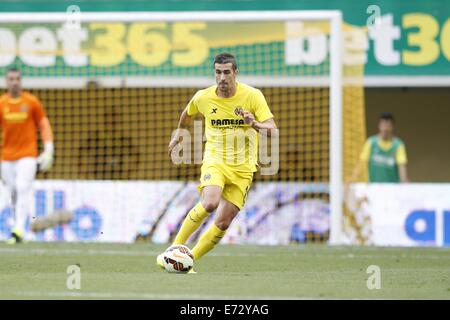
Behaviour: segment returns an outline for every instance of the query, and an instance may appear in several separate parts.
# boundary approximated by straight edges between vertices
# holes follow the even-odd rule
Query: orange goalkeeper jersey
[[[37,134],[39,122],[46,116],[43,106],[37,97],[27,92],[22,92],[21,96],[17,98],[12,98],[9,94],[5,94],[0,97],[0,123],[3,131],[2,160],[9,161],[14,161],[26,157],[37,157],[38,152],[37,139]]]

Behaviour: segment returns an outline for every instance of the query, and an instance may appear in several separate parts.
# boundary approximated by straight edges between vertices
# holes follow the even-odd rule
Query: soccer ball
[[[187,246],[181,245],[175,245],[170,247],[164,252],[163,257],[163,263],[166,271],[173,273],[186,273],[192,269],[194,261],[193,259],[193,255],[191,251]]]

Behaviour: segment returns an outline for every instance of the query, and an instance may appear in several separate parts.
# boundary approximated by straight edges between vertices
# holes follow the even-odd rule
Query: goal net
[[[269,175],[260,170],[256,175],[245,206],[224,238],[224,242],[278,244],[329,241],[336,244],[343,229],[343,182],[348,178],[365,139],[364,113],[363,68],[361,61],[351,59],[352,48],[345,48],[346,30],[342,27],[340,11],[247,12],[158,13],[84,13],[72,8],[66,14],[2,14],[0,21],[0,72],[2,88],[7,67],[18,67],[22,72],[24,88],[41,98],[55,133],[55,163],[50,173],[38,173],[37,191],[32,210],[37,210],[42,201],[48,204],[36,215],[44,215],[56,208],[74,210],[78,221],[40,235],[38,239],[118,241],[145,240],[159,242],[170,241],[188,210],[198,201],[197,184],[199,179],[204,132],[199,117],[192,128],[192,157],[180,164],[174,164],[167,154],[167,146],[181,112],[196,91],[214,84],[213,59],[217,53],[228,52],[236,56],[239,72],[237,80],[261,89],[274,115],[280,133],[278,142],[269,141],[267,159],[261,159],[261,168],[276,168]],[[8,226],[6,222],[0,228],[0,233],[6,234]],[[6,218],[8,210],[0,208]],[[195,240],[202,228],[190,239]],[[97,222],[97,229],[89,230]],[[204,227],[214,220],[212,216]]]

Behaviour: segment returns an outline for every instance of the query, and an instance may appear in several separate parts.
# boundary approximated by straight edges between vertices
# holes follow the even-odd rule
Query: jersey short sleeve
[[[197,91],[196,93],[189,102],[187,106],[187,114],[190,116],[192,116],[198,113],[199,112],[198,107],[198,99],[201,94],[201,91]]]
[[[407,158],[405,145],[402,142],[398,148],[397,147],[396,156],[396,161],[398,165],[403,165],[407,164]]]
[[[263,122],[269,119],[274,117],[269,108],[265,98],[261,91],[257,89],[253,97],[254,101],[254,107],[256,120],[259,122]]]
[[[364,145],[360,155],[360,161],[367,162],[369,161],[370,153],[371,144],[370,139],[367,139]]]
[[[41,120],[45,117],[46,117],[46,114],[43,106],[39,99],[35,97],[34,96],[31,100],[32,104],[32,115],[35,122],[35,123],[39,124]]]

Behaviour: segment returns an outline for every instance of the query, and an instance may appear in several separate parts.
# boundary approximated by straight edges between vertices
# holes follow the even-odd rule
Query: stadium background
[[[118,186],[120,180],[166,180],[191,181],[197,179],[198,166],[173,166],[165,156],[165,150],[170,132],[174,128],[180,111],[194,92],[196,88],[98,88],[93,84],[86,89],[44,89],[34,90],[43,100],[56,134],[56,161],[54,169],[47,175],[39,174],[43,188],[47,180],[114,180]],[[410,177],[412,182],[449,182],[450,174],[445,161],[450,155],[450,150],[444,147],[450,140],[450,130],[445,120],[450,112],[447,106],[450,96],[448,89],[450,71],[448,61],[447,36],[442,33],[442,52],[436,60],[421,66],[402,63],[397,66],[384,66],[377,62],[371,50],[364,73],[370,84],[354,89],[347,97],[351,103],[364,107],[357,116],[358,132],[352,142],[350,161],[346,170],[347,175],[365,137],[375,133],[377,115],[382,111],[392,111],[398,120],[397,132],[407,145]],[[274,178],[257,177],[256,181],[268,180],[282,182],[318,182],[328,180],[327,111],[321,99],[327,98],[327,90],[316,88],[289,88],[267,87],[263,89],[281,127],[290,128],[280,140],[281,156],[280,173]],[[343,9],[345,23],[364,27],[367,19],[366,9],[371,3],[364,1],[355,4],[350,1],[310,1],[299,3],[292,1],[265,1],[257,2],[203,1],[173,2],[170,6],[164,1],[145,3],[137,1],[87,2],[28,1],[0,3],[0,11],[43,11],[64,12],[69,4],[78,4],[82,11],[113,11],[252,10],[320,9]],[[434,1],[425,5],[419,1],[408,2],[408,6],[388,1],[378,1],[383,13],[394,13],[394,22],[400,26],[402,16],[412,12],[420,12],[433,16],[443,30],[448,24],[448,6],[444,2]],[[322,212],[319,219],[326,215],[327,189],[314,191],[308,195],[313,211]],[[439,84],[435,85],[423,81],[419,86],[411,86],[412,76],[429,76],[439,78]],[[301,242],[309,239],[322,241],[327,239],[328,232],[326,224],[316,238],[315,232],[295,239]],[[288,193],[287,200],[297,205],[301,202],[301,187],[291,195],[287,190],[293,185],[286,185],[281,193]],[[195,190],[194,184],[180,185],[186,194]],[[60,239],[61,230],[55,230],[45,239]],[[408,47],[403,33],[402,40],[398,45],[399,52]],[[382,79],[397,79],[394,84],[386,88]],[[149,100],[154,101],[158,109],[147,109]],[[159,187],[155,185],[149,200],[156,197]],[[142,237],[159,241],[159,237],[153,238],[145,231]],[[53,200],[53,208],[60,194],[54,191]],[[323,137],[316,141],[315,127]],[[275,196],[271,194],[260,193],[261,198]],[[4,210],[3,222],[11,211]],[[150,221],[150,229],[154,229],[155,221]],[[7,229],[3,223],[3,235],[7,234]],[[266,227],[257,233],[262,234],[267,231]],[[271,217],[262,212],[261,218]],[[37,192],[36,202],[42,194]],[[308,104],[315,100],[319,105]],[[308,99],[305,90],[312,95]],[[298,107],[292,109],[292,101]],[[246,216],[252,217],[249,209]],[[57,143],[64,139],[67,143]],[[421,245],[420,241],[411,244]],[[195,196],[189,203],[195,202]]]

